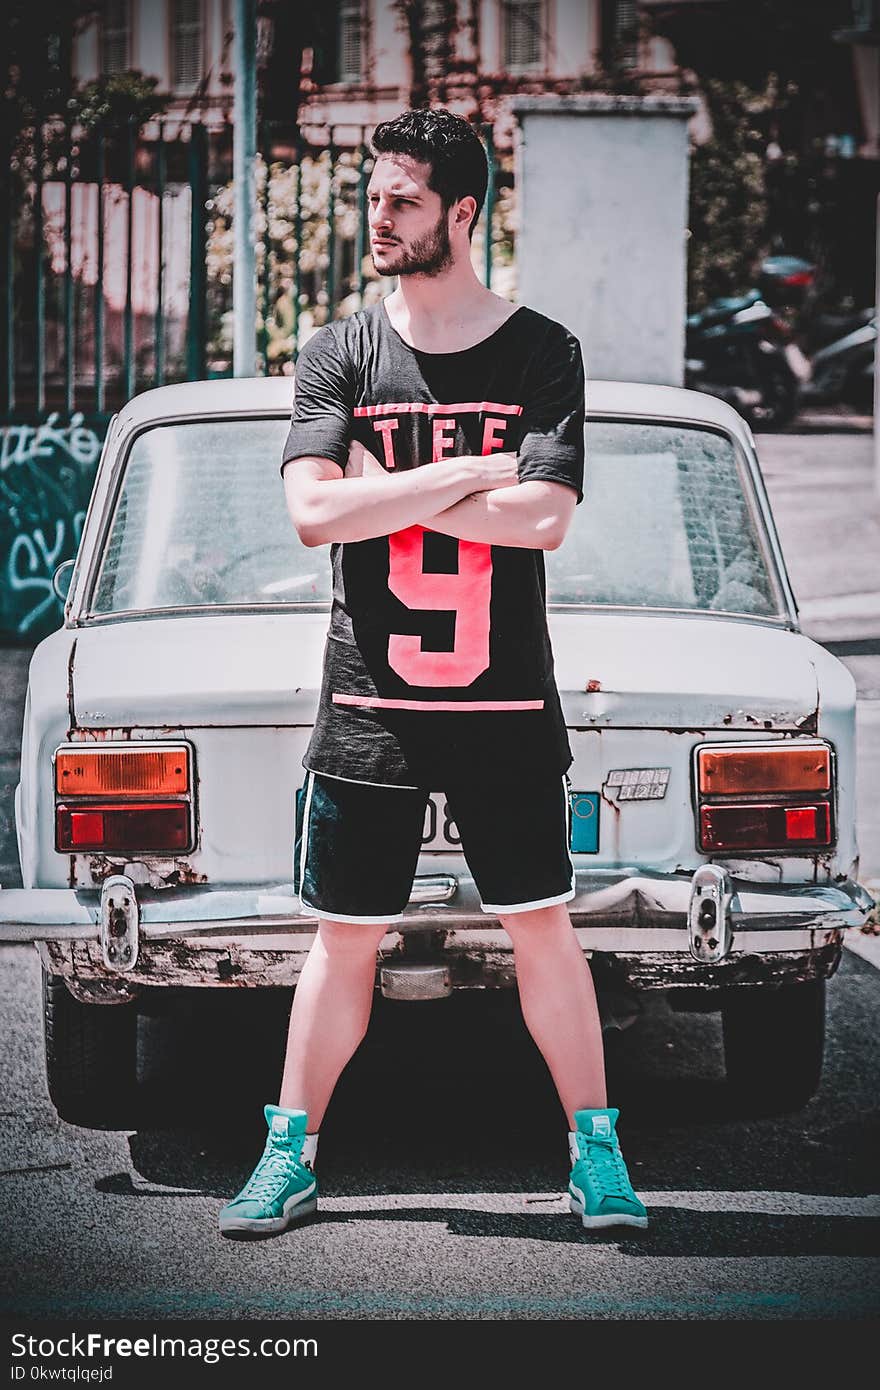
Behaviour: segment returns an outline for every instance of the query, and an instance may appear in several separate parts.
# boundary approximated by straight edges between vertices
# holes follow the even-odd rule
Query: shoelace
[[[630,1197],[631,1191],[627,1171],[620,1150],[613,1138],[589,1137],[584,1136],[579,1146],[581,1156],[591,1167],[598,1181],[609,1196]]]
[[[241,1198],[260,1200],[271,1197],[282,1180],[287,1177],[291,1161],[296,1162],[296,1155],[290,1145],[280,1143],[276,1140],[265,1152],[257,1168],[241,1192]]]

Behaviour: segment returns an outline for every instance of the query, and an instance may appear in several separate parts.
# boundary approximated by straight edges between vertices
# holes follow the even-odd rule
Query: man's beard
[[[404,276],[419,274],[434,277],[447,269],[453,262],[446,212],[444,210],[433,229],[411,243],[408,248],[397,248],[399,259],[392,260],[380,274]]]

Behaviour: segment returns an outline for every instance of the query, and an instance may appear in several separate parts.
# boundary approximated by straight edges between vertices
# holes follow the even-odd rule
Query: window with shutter
[[[357,0],[342,0],[339,6],[338,81],[343,82],[360,81],[363,75],[363,29],[361,7]]]
[[[545,20],[543,0],[503,0],[503,57],[505,69],[514,73],[543,68],[544,63],[544,36]]]
[[[638,67],[638,33],[639,25],[637,0],[615,0],[614,30],[615,42],[621,64],[625,68],[631,69]]]
[[[171,31],[172,90],[190,92],[201,80],[203,75],[203,25],[202,0],[171,0]]]
[[[114,73],[126,71],[130,66],[130,39],[131,27],[130,0],[104,0],[101,29],[102,69],[104,73]]]

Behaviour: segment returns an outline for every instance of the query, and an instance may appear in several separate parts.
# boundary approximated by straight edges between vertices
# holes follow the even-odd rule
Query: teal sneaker
[[[569,1149],[573,1166],[569,1183],[570,1206],[572,1211],[582,1216],[583,1227],[590,1229],[619,1225],[646,1228],[648,1223],[646,1209],[633,1190],[615,1131],[619,1110],[613,1109],[585,1109],[575,1113],[576,1130],[569,1133]]]
[[[318,1182],[308,1160],[303,1157],[306,1135],[307,1116],[305,1111],[288,1110],[266,1104],[264,1111],[269,1131],[264,1151],[253,1173],[243,1188],[219,1213],[219,1228],[222,1235],[236,1239],[256,1238],[278,1234],[317,1209]]]

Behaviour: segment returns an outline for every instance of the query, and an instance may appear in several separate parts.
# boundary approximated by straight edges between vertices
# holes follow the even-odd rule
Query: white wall
[[[168,91],[170,78],[170,53],[169,18],[167,0],[152,0],[149,4],[141,0],[133,6],[132,39],[132,66],[140,70],[146,76],[156,76],[159,80],[159,90]]]
[[[480,0],[480,46],[479,65],[480,71],[487,73],[495,73],[500,70],[501,60],[500,6],[499,0]]]
[[[367,0],[370,10],[373,67],[371,76],[374,84],[379,87],[391,87],[399,91],[407,91],[409,84],[408,36],[396,5],[387,0]]]
[[[72,70],[74,78],[81,83],[92,81],[98,77],[100,69],[99,27],[97,23],[92,23],[74,36],[72,54]]]
[[[132,6],[131,65],[145,74],[159,78],[159,90],[165,93],[169,91],[171,76],[170,0],[135,0]],[[223,71],[231,71],[231,45],[222,61],[224,33],[231,23],[230,0],[203,0],[203,71],[211,74],[207,90],[208,96],[231,99],[231,90],[221,80]],[[78,82],[95,79],[100,73],[100,21],[96,18],[74,38],[72,73]]]
[[[548,69],[553,77],[575,77],[594,70],[594,52],[599,46],[599,11],[598,0],[550,0],[549,22],[548,26],[550,41]]]
[[[687,122],[695,103],[682,99],[580,96],[518,98],[512,103],[521,123],[518,157],[519,230],[517,240],[518,300],[564,323],[581,341],[589,377],[680,385],[683,379],[688,165]]]

